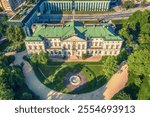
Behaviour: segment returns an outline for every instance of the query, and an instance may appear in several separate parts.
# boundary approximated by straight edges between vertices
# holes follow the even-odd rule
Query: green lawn
[[[72,63],[55,62],[51,62],[47,65],[41,65],[37,66],[33,65],[34,70],[36,74],[40,81],[48,87],[54,90],[59,92],[70,93],[84,93],[89,92],[95,90],[100,87],[104,85],[107,81],[105,77],[103,76],[102,67],[102,61],[98,62],[90,62]],[[85,87],[81,90],[78,92],[72,92],[65,87],[63,83],[63,78],[68,72],[75,71],[73,70],[80,72],[84,73],[84,74],[88,79],[86,87]]]

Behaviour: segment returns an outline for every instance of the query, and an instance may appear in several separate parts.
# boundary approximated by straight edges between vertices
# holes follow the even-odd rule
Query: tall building
[[[28,54],[39,53],[42,51],[47,52],[48,52],[50,56],[55,57],[74,57],[81,58],[83,54],[87,54],[89,56],[104,56],[108,55],[113,56],[119,55],[122,44],[123,41],[121,37],[115,34],[114,30],[110,24],[100,25],[86,25],[80,22],[78,22],[73,21],[65,24],[54,25],[52,24],[36,24],[32,25],[33,35],[29,37],[26,37],[25,42]]]
[[[24,2],[26,1],[24,0],[0,0],[0,8],[1,6],[4,10],[10,12],[8,11],[13,11],[15,9]]]

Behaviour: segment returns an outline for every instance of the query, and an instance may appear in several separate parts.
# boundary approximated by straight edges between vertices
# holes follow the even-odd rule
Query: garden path
[[[13,64],[16,65],[20,65],[23,61],[24,65],[23,68],[23,72],[25,77],[25,81],[27,85],[36,95],[40,97],[40,99],[44,100],[48,99],[53,100],[100,100],[104,99],[103,94],[103,93],[105,89],[105,85],[102,87],[92,92],[83,94],[65,94],[52,90],[41,83],[36,76],[33,70],[31,65],[26,61],[23,60],[23,56],[28,54],[24,51],[16,54],[15,53],[15,58],[16,58]]]

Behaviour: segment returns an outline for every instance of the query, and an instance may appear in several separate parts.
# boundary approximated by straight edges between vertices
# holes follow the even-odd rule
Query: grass
[[[56,91],[66,93],[72,93],[70,94],[79,93],[83,93],[90,92],[97,89],[98,88],[102,86],[107,82],[106,77],[103,76],[102,67],[102,61],[98,62],[90,62],[72,63],[54,62],[50,62],[49,65],[32,65],[36,74],[40,81],[48,87]],[[78,72],[82,72],[88,79],[87,84],[84,88],[77,92],[71,91],[64,86],[63,81],[63,77],[69,72],[75,71],[74,70]],[[105,59],[104,57],[103,61]]]

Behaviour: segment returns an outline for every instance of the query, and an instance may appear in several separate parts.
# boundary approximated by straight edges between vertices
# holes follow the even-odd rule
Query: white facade
[[[41,52],[39,51],[49,52],[50,56],[57,57],[57,56],[62,57],[64,56],[69,57],[74,56],[78,57],[82,57],[82,54],[86,54],[90,56],[105,56],[110,55],[115,56],[119,54],[122,45],[122,41],[106,41],[102,38],[96,38],[85,40],[80,38],[75,35],[72,36],[67,39],[63,40],[62,40],[58,38],[54,38],[48,39],[41,41],[27,41],[25,42],[28,54],[37,53]]]

